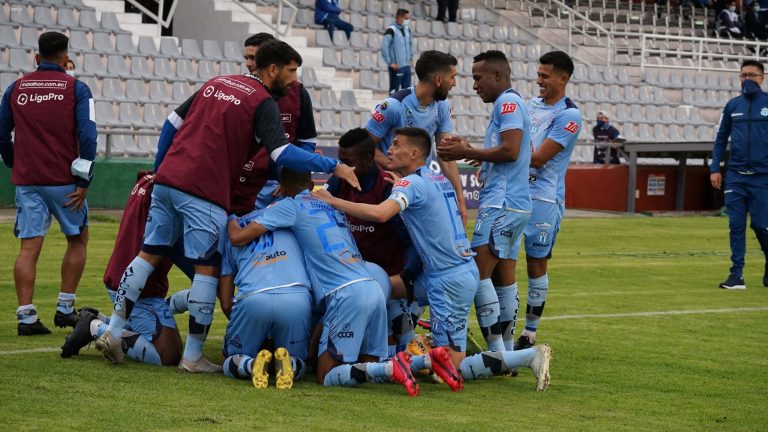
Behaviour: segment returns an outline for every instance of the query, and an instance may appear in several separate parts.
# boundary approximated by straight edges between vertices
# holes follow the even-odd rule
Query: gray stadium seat
[[[368,31],[378,33],[383,33],[385,29],[385,23],[382,18],[377,16],[369,15],[366,20]]]
[[[301,74],[301,80],[304,85],[309,88],[316,89],[330,88],[330,86],[326,84],[321,83],[318,79],[316,75],[316,71],[312,68],[307,66],[303,66]]]
[[[361,71],[360,76],[360,87],[364,89],[370,89],[376,91],[386,91],[388,87],[380,87],[378,80],[378,72],[373,71],[365,69]]]
[[[338,59],[335,49],[329,48],[323,48],[323,65],[329,67],[337,69],[346,69],[341,64]]]
[[[160,43],[160,53],[164,55],[169,56],[173,58],[177,58],[181,56],[181,53],[178,46],[176,38],[170,37],[162,37]]]
[[[446,32],[445,27],[443,22],[439,21],[432,21],[431,30],[432,36],[438,38],[445,38],[446,36]]]
[[[94,33],[93,38],[93,50],[106,53],[113,53],[115,50],[110,34],[106,33]]]
[[[132,37],[128,34],[118,34],[116,42],[116,51],[126,54],[134,54],[138,53],[137,47],[133,42]]]
[[[316,106],[324,110],[339,110],[339,102],[334,91],[329,89],[322,89],[320,95],[320,102]]]
[[[231,41],[224,41],[224,55],[227,59],[235,61],[242,61],[243,57],[242,56],[242,49],[239,43]]]
[[[26,6],[18,5],[17,6],[11,7],[9,17],[10,21],[21,24],[32,25],[32,19],[30,16],[28,8]]]
[[[0,73],[0,93],[4,93],[9,86],[17,80],[19,76],[17,73],[9,72]]]
[[[341,90],[340,106],[342,111],[368,112],[368,109],[359,105],[356,98],[355,92],[352,90]]]
[[[143,125],[143,120],[139,112],[138,108],[138,104],[134,103],[124,102],[119,103],[119,115],[120,123],[134,127],[139,127]]]
[[[184,56],[195,59],[198,59],[203,56],[196,40],[192,39],[182,39],[181,51]]]
[[[101,86],[96,78],[94,77],[82,76],[84,77],[78,77],[79,80],[86,84],[89,88],[94,99],[97,100],[102,98],[101,91]]]
[[[112,148],[117,150],[118,149],[123,152],[124,155],[128,157],[143,158],[147,158],[151,155],[149,151],[139,147],[136,142],[133,135],[112,135]]]
[[[699,140],[697,131],[696,130],[695,126],[690,124],[686,124],[685,126],[684,124],[683,135],[683,140],[686,141],[690,142],[694,142]]]
[[[205,81],[217,75],[218,74],[216,64],[214,61],[206,60],[200,60],[198,64],[198,76],[200,80]]]
[[[111,101],[126,101],[125,91],[122,86],[121,80],[117,78],[104,78],[102,81],[102,95],[104,100]]]
[[[153,38],[149,36],[141,35],[139,38],[138,50],[140,54],[151,57],[155,57],[159,56],[159,52]]]
[[[358,13],[350,13],[350,23],[355,29],[355,31],[366,32],[367,30],[365,22],[365,17]],[[314,25],[314,17],[311,17],[312,23]]]
[[[162,80],[156,79],[149,81],[148,90],[148,96],[149,100],[166,103],[171,100],[171,96],[168,83]],[[188,88],[188,85],[182,81],[183,87]],[[174,82],[174,90],[176,85],[177,82]],[[185,98],[180,101],[186,100],[186,96]],[[187,97],[190,95],[188,92]]]
[[[381,14],[382,10],[382,5],[380,0],[367,0],[366,12],[368,12],[368,14]]]
[[[383,37],[380,34],[376,33],[372,33],[368,35],[368,37],[367,42],[369,50],[378,51],[380,50]]]
[[[143,135],[136,136],[137,144],[139,148],[148,152],[151,158],[155,157],[157,152],[157,144],[158,138],[157,136]]]
[[[180,103],[185,101],[192,95],[192,91],[187,83],[179,81],[173,83],[172,88],[172,93],[173,101]],[[152,94],[150,91],[150,96]]]
[[[462,30],[460,26],[455,22],[448,22],[445,30],[446,34],[449,39],[457,39],[461,37],[462,37]]]
[[[99,54],[89,53],[85,53],[84,56],[83,69],[83,73],[92,75],[101,76],[107,74],[106,66],[102,60],[102,58]]]
[[[243,68],[241,68],[241,64],[238,62],[222,61],[220,64],[220,75],[232,75],[239,74],[243,73]]]
[[[33,27],[22,27],[21,30],[20,40],[22,46],[34,49],[35,51],[38,47],[38,43],[39,33],[37,28]]]
[[[335,31],[334,34],[333,41],[333,45],[336,47],[341,48],[345,48],[349,46],[349,41],[344,33],[344,32],[339,31]]]
[[[141,102],[147,100],[147,87],[144,82],[144,81],[136,79],[130,79],[126,81],[126,86],[125,97],[127,101],[136,103]]]
[[[341,59],[340,64],[341,62],[342,69],[359,69],[359,64],[355,55],[354,51],[350,49],[342,49]]]
[[[327,31],[323,29],[324,30],[316,30],[316,42],[317,46],[322,47],[333,47],[333,42],[330,37]]]
[[[101,16],[101,27],[114,33],[128,33],[122,29],[117,19],[117,16],[112,12],[103,12]]]
[[[130,72],[132,76],[137,77],[148,79],[153,77],[154,75],[146,57],[140,56],[135,56],[131,58],[131,68]]]
[[[91,31],[102,31],[100,22],[96,17],[95,11],[90,9],[86,9],[84,10],[80,10],[79,20],[80,26],[87,29]]]
[[[358,32],[351,33],[350,46],[358,50],[364,50],[368,48],[367,40],[363,37],[364,33]]]
[[[160,105],[158,104],[149,103],[144,105],[143,120],[145,126],[154,128],[158,129],[161,128],[166,118],[166,117]]]
[[[48,29],[56,29],[60,28],[54,19],[49,6],[35,6],[34,11],[33,20],[36,25],[44,27]]]
[[[211,40],[203,40],[203,55],[210,59],[219,60],[223,60],[224,58],[219,45],[217,41]]]
[[[197,75],[194,70],[191,60],[182,58],[176,60],[176,76],[179,78],[190,81],[197,81]],[[158,58],[155,63],[157,63]]]
[[[16,47],[20,46],[19,37],[13,27],[5,25],[0,25],[0,43],[7,47]]]
[[[126,78],[131,76],[130,71],[130,67],[125,57],[121,55],[109,55],[107,61],[107,73],[111,76],[118,76],[122,78]]]
[[[326,110],[322,110],[320,114],[320,118],[317,124],[317,129],[319,134],[334,134],[340,131],[340,126],[338,126],[334,112]]]
[[[312,11],[303,9],[298,9],[296,17],[296,24],[303,27],[309,27],[314,25],[314,15]]]
[[[360,116],[357,112],[349,111],[345,111],[341,113],[341,123],[340,128],[345,131],[355,128],[360,126]]]
[[[85,32],[72,30],[74,31],[70,31],[69,42],[69,49],[73,51],[87,52],[91,51],[91,45],[87,35]]]
[[[431,30],[430,21],[424,20],[417,20],[414,30],[414,35],[427,37],[431,35]]]
[[[120,124],[120,123],[112,103],[105,101],[95,101],[95,110],[97,117],[97,121],[99,125],[113,126]]]
[[[81,28],[77,19],[74,14],[73,9],[67,8],[57,8],[57,22],[59,26],[69,29],[70,31],[76,29],[80,30]]]

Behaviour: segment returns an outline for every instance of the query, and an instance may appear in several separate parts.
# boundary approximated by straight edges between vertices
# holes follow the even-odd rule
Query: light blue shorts
[[[87,200],[79,210],[71,211],[64,206],[68,200],[66,196],[76,191],[76,185],[72,185],[50,186],[16,186],[15,193],[16,217],[14,232],[15,236],[22,239],[45,236],[51,224],[51,214],[55,217],[59,223],[62,231],[66,236],[79,235],[88,225],[88,209]]]
[[[485,245],[489,245],[494,254],[499,258],[517,260],[522,236],[531,214],[512,211],[504,209],[486,207],[479,210],[472,238],[471,247],[475,248]]]
[[[219,257],[223,249],[223,241],[226,234],[227,215],[225,210],[212,203],[170,187],[158,184],[152,190],[152,200],[145,232],[143,249],[151,253],[156,253],[153,247],[172,247],[179,237],[183,235],[184,255],[188,258],[204,264]]]
[[[454,270],[436,275],[431,275],[426,278],[426,289],[429,300],[431,329],[435,346],[444,346],[460,352],[466,351],[467,324],[470,308],[473,303],[476,292],[479,287],[479,272],[474,260]]]
[[[264,209],[278,198],[273,196],[273,194],[279,184],[278,180],[268,179],[260,191],[257,196],[255,205],[255,209]]]
[[[560,218],[560,208],[558,204],[537,200],[533,200],[533,208],[531,216],[525,229],[525,250],[527,255],[536,258],[545,258],[550,254],[553,247],[556,235],[559,230]]]
[[[361,354],[369,355],[383,359],[388,356],[388,329],[386,303],[381,289],[375,281],[363,281],[335,291],[325,297],[326,309],[323,319],[323,329],[318,350],[318,356],[328,351],[334,359],[346,363],[356,363]]]
[[[292,356],[307,360],[310,336],[311,296],[308,289],[304,287],[287,287],[245,296],[239,299],[234,303],[230,320],[227,326],[224,339],[223,354],[226,357],[238,354],[243,354],[253,357],[258,353],[267,337],[272,337],[276,347],[285,347]]]
[[[133,307],[126,329],[139,334],[151,341],[160,334],[163,327],[174,329],[177,328],[173,315],[166,305],[164,297],[140,297]],[[108,289],[106,290],[112,302],[115,301],[116,292]]]

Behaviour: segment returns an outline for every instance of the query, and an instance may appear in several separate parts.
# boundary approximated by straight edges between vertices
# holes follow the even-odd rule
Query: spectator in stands
[[[75,72],[76,66],[73,60],[69,59],[67,62],[65,70],[67,74],[73,77],[75,76]]]
[[[745,16],[745,33],[747,38],[761,40],[766,40],[768,37],[768,23],[763,18],[760,13],[760,6],[758,2],[754,1]]]
[[[61,265],[61,286],[53,322],[57,327],[75,326],[77,315],[74,309],[75,294],[85,266],[88,235],[88,208],[86,197],[92,176],[97,144],[97,132],[92,94],[87,85],[65,74],[68,57],[68,37],[58,32],[45,32],[38,38],[39,52],[35,57],[38,67],[36,71],[27,74],[10,85],[5,92],[0,105],[0,155],[7,166],[12,169],[11,180],[15,187],[17,213],[14,234],[21,242],[20,252],[14,266],[14,278],[19,306],[16,313],[18,321],[18,335],[23,336],[52,333],[38,318],[37,311],[32,302],[34,293],[37,262],[53,215],[57,220],[67,240],[67,247]]]
[[[743,22],[737,10],[736,1],[732,0],[728,2],[726,9],[722,10],[718,16],[718,32],[721,37],[742,38],[744,34],[743,29]]]
[[[620,134],[617,128],[609,124],[609,119],[606,113],[600,111],[597,115],[597,123],[592,131],[594,139],[596,143],[611,143],[616,141]],[[595,145],[593,159],[593,163],[598,164],[606,164],[606,151],[610,148],[609,164],[621,164],[618,153],[618,149],[612,147]]]
[[[390,82],[389,93],[392,94],[397,91],[411,86],[411,67],[413,39],[412,34],[408,26],[411,15],[409,11],[405,9],[398,9],[396,13],[396,19],[385,31],[381,46],[381,55],[388,67]]]
[[[448,22],[456,22],[458,6],[459,6],[459,0],[437,0],[437,14],[436,21],[445,21],[445,16],[447,10],[448,13]]]
[[[337,28],[345,32],[348,40],[349,40],[354,27],[349,23],[341,19],[339,16],[342,10],[338,7],[338,0],[316,0],[315,23],[322,25],[328,30],[331,40],[333,39],[334,30]]]
[[[761,86],[764,80],[764,65],[760,62],[752,59],[743,61],[740,69],[741,95],[728,101],[724,108],[715,141],[710,168],[710,179],[712,185],[716,190],[725,189],[725,201],[729,222],[731,257],[732,265],[729,276],[719,287],[726,289],[745,289],[746,285],[743,276],[743,270],[745,262],[747,212],[750,216],[751,226],[766,257],[763,285],[768,288],[768,122],[763,121],[768,115],[768,94],[762,91]],[[730,136],[730,153],[726,167],[724,188],[720,164],[724,157]]]

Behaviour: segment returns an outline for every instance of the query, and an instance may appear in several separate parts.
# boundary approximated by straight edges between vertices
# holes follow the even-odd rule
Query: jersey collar
[[[41,62],[38,66],[37,70],[40,71],[54,71],[65,72],[65,69],[60,66],[60,65],[50,62]]]

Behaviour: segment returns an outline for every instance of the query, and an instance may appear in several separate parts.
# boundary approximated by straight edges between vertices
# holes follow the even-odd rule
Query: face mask
[[[410,19],[405,19],[407,20],[404,20],[402,25],[404,26],[408,26],[410,23]]]
[[[730,6],[729,9],[731,12],[735,12],[736,11],[736,7],[734,6]]]
[[[66,74],[74,78],[75,76],[75,71],[73,70],[65,70]]]
[[[749,98],[761,91],[761,89],[758,83],[750,79],[746,79],[742,84],[742,94]]]
[[[596,124],[598,127],[602,127],[606,125],[607,124],[606,122],[601,120],[597,120],[596,123]]]

